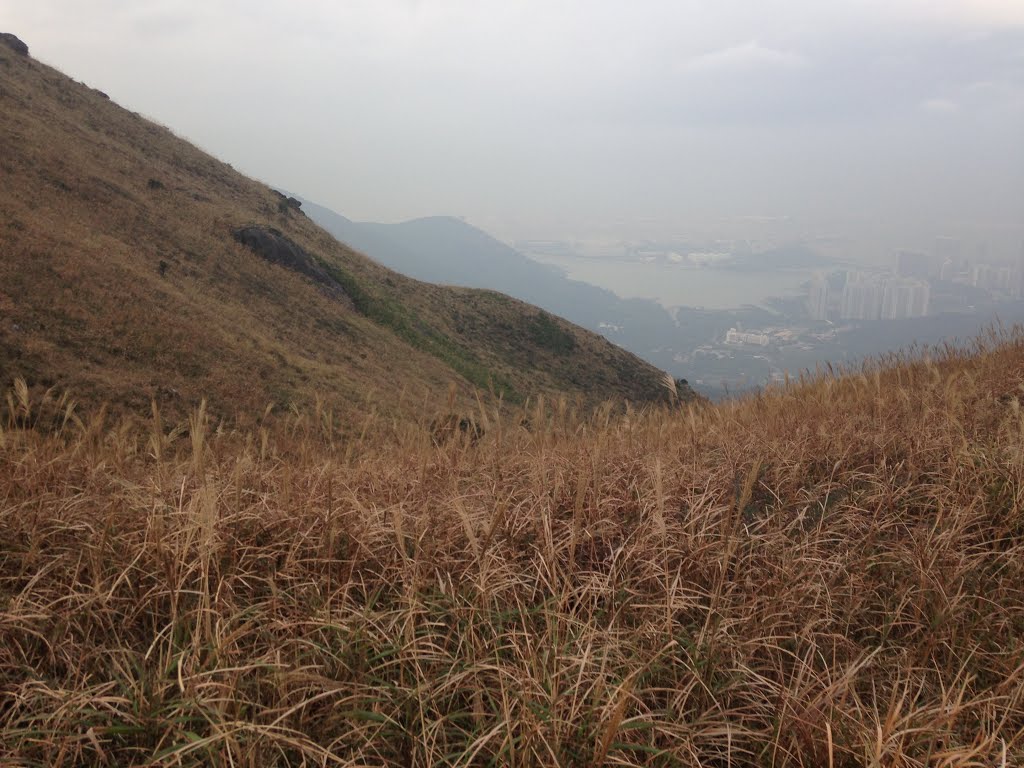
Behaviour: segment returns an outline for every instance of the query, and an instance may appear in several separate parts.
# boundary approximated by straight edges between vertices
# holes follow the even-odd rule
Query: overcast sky
[[[883,235],[895,244],[917,245],[944,234],[991,241],[1008,254],[1024,244],[1024,0],[660,0],[608,2],[597,0],[301,0],[0,0],[0,30],[20,35],[35,56],[167,126],[250,175],[316,200],[351,218],[389,221],[433,214],[460,215],[505,237],[696,231],[728,237],[780,220],[802,234]]]

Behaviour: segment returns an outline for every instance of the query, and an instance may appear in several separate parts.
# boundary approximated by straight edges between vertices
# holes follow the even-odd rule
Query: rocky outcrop
[[[248,248],[267,261],[303,275],[316,283],[330,295],[352,306],[351,299],[342,286],[318,261],[315,257],[275,228],[254,225],[241,228],[234,232],[235,240]]]
[[[29,52],[28,46],[16,36],[10,33],[0,33],[0,45],[4,45],[8,47],[18,54],[24,56],[28,56]]]
[[[304,216],[305,214],[301,210],[301,201],[294,197],[286,195],[276,190],[271,190],[278,199],[278,211],[283,214],[287,215],[293,211],[297,211]]]

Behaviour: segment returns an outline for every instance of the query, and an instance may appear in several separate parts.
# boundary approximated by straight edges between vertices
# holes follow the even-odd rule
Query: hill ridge
[[[340,240],[365,253],[385,266],[421,280],[502,291],[604,336],[655,365],[671,368],[672,358],[665,345],[676,325],[673,314],[651,299],[624,299],[606,289],[571,279],[553,267],[537,262],[478,227],[454,216],[430,216],[391,223],[357,222],[307,199],[302,199],[307,215]]]
[[[297,202],[245,177],[177,136],[38,61],[0,49],[0,138],[6,149],[0,164],[6,179],[0,194],[0,293],[0,370],[7,381],[20,374],[37,387],[60,386],[89,402],[105,401],[141,413],[153,399],[182,414],[205,396],[220,413],[261,411],[269,401],[282,408],[322,396],[355,419],[369,400],[388,411],[414,412],[402,390],[440,404],[454,380],[461,401],[471,404],[473,387],[518,401],[543,392],[592,404],[607,398],[648,402],[665,401],[660,371],[597,336],[504,295],[424,284],[390,271],[336,241],[304,215]],[[310,256],[302,274],[265,260],[236,240],[235,233],[247,225],[276,230]],[[351,300],[351,307],[340,307],[315,286],[324,276]]]

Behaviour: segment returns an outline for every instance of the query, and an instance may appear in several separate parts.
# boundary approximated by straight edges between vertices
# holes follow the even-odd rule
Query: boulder
[[[303,275],[317,283],[330,295],[351,305],[351,300],[339,282],[327,272],[315,258],[299,245],[275,228],[252,225],[234,231],[235,240],[248,248],[267,261]]]
[[[0,44],[6,45],[16,53],[23,56],[28,56],[29,52],[28,46],[16,36],[10,33],[0,33]]]
[[[303,215],[306,215],[301,210],[302,202],[296,198],[291,196],[287,196],[276,190],[271,190],[278,199],[278,211],[284,214],[288,214],[293,211],[297,211]]]

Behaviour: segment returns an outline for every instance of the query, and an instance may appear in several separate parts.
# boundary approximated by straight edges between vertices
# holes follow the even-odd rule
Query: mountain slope
[[[473,387],[493,388],[512,400],[543,392],[562,393],[591,402],[607,398],[664,399],[658,370],[602,339],[520,302],[495,293],[429,285],[395,274],[334,240],[304,215],[294,203],[95,91],[9,47],[0,47],[0,300],[0,372],[5,380],[22,375],[37,387],[68,387],[82,399],[143,411],[154,397],[163,407],[182,413],[205,395],[216,412],[228,414],[312,401],[317,395],[352,417],[370,400],[389,410],[420,411],[425,397],[442,398],[453,380],[465,398]]]
[[[478,229],[456,218],[437,216],[390,224],[352,221],[325,207],[303,200],[303,209],[317,223],[341,241],[370,256],[385,266],[417,279],[440,283],[497,290],[538,306],[591,330],[608,335],[618,344],[649,360],[658,360],[658,350],[677,336],[675,322],[671,314],[654,300],[624,299],[605,289],[570,279],[556,270],[535,261]]]

